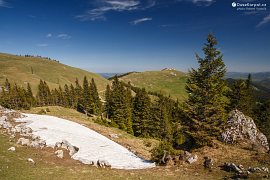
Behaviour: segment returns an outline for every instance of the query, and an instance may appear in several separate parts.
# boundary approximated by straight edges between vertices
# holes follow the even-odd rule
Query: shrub
[[[183,153],[182,150],[178,150],[174,149],[170,143],[164,141],[160,143],[159,146],[158,146],[152,150],[152,160],[159,164],[163,164],[162,163],[161,161],[163,157],[165,152],[170,155],[172,156],[174,155],[178,155]]]
[[[178,132],[174,133],[173,139],[173,143],[175,147],[178,147],[182,145],[186,142],[186,138],[183,132],[181,131],[176,131]]]
[[[95,119],[94,120],[95,123],[103,125],[103,123],[100,117],[98,117]]]
[[[108,121],[105,119],[98,117],[94,120],[95,123],[106,126],[110,126],[108,124]]]

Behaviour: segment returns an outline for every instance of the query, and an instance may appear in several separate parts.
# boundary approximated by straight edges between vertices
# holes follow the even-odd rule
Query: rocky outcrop
[[[28,158],[27,161],[30,163],[35,164],[35,162],[32,158]]]
[[[110,169],[111,166],[109,162],[105,160],[98,160],[97,163],[98,167],[104,168],[109,167]]]
[[[227,163],[227,162],[220,166],[222,170],[229,172],[233,172],[234,173],[234,177],[233,175],[232,179],[245,179],[249,178],[250,175],[254,173],[258,173],[266,175],[266,176],[263,177],[267,177],[269,173],[269,169],[266,167],[252,167],[244,168],[244,166],[240,164],[238,165],[237,165],[234,163]]]
[[[210,169],[212,168],[214,161],[214,160],[209,157],[204,157],[204,167]]]
[[[18,138],[17,143],[18,144],[23,146],[27,146],[37,148],[42,148],[46,146],[46,142],[45,141],[40,139],[40,137],[35,135],[32,133],[32,129],[30,127],[26,127],[26,124],[24,123],[17,124],[14,120],[14,118],[22,117],[25,116],[16,111],[7,109],[0,106],[0,129],[2,129],[5,131],[2,131],[10,135],[10,139],[15,139],[17,135]]]
[[[24,146],[30,146],[30,144],[31,144],[29,139],[21,138],[19,138],[19,141],[18,139],[17,144]]]
[[[189,157],[187,160],[188,163],[191,164],[197,161],[198,160],[198,156],[196,155]]]
[[[56,153],[55,154],[57,157],[62,159],[64,157],[64,153],[63,150],[58,150],[54,152]]]
[[[71,144],[66,140],[62,140],[62,142],[58,142],[55,144],[55,148],[60,148],[65,149],[69,151],[69,155],[72,156],[76,153],[78,152],[79,148],[75,146],[74,146]]]
[[[259,147],[257,148],[263,151],[268,153],[269,149],[269,145],[266,136],[262,133],[259,130],[256,126],[252,118],[246,116],[241,112],[237,110],[233,110],[230,114],[227,122],[225,126],[225,131],[221,134],[221,138],[223,142],[230,144],[239,143],[248,143],[249,145]]]
[[[110,136],[109,134],[110,138],[117,139],[120,137],[116,134],[110,134]]]
[[[0,128],[7,129],[12,128],[12,127],[11,123],[7,121],[7,117],[6,116],[2,116],[1,118],[0,116]]]
[[[15,147],[11,147],[7,150],[10,151],[16,151],[16,148]]]

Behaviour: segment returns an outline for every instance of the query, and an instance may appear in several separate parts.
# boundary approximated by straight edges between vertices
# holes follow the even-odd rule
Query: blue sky
[[[197,62],[195,58],[195,53],[203,55],[201,50],[206,38],[207,34],[211,32],[215,34],[219,42],[218,47],[224,54],[224,59],[229,71],[249,72],[270,71],[270,2],[266,0],[56,0],[0,0],[0,52],[15,54],[28,54],[46,56],[60,60],[62,63],[96,72],[120,72],[154,70],[170,67],[185,71],[192,67],[197,67]],[[237,10],[237,7],[232,7],[232,2],[244,4],[248,3],[267,4],[266,10]]]

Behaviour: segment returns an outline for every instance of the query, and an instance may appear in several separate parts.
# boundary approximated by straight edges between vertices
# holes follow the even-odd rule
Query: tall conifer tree
[[[111,90],[110,85],[108,85],[106,86],[105,97],[105,109],[107,116],[107,118],[111,116],[112,113],[111,110],[112,112],[111,107]]]
[[[96,84],[93,78],[92,77],[91,82],[89,88],[91,98],[90,99],[91,103],[90,101],[90,105],[91,113],[93,114],[97,114],[97,115],[101,113],[101,106],[102,106],[99,96]]]
[[[27,87],[26,96],[28,102],[31,107],[35,106],[35,98],[34,98],[30,84],[31,83],[27,83]]]
[[[134,99],[133,106],[133,123],[134,135],[137,136],[148,136],[149,134],[148,129],[150,117],[150,108],[151,102],[150,98],[147,93],[145,89],[144,88],[141,90],[137,91],[136,95]]]
[[[126,96],[125,90],[123,85],[119,80],[117,76],[115,76],[113,80],[111,94],[110,99],[111,113],[109,118],[113,119],[112,120],[112,125],[115,125],[121,129],[126,130],[127,130],[126,123],[126,114],[125,109],[126,111],[125,102],[125,94]]]
[[[219,132],[220,125],[225,121],[226,117],[225,108],[228,103],[228,99],[225,95],[228,89],[223,79],[226,72],[226,68],[222,58],[223,57],[220,51],[216,48],[217,42],[216,38],[210,33],[207,38],[207,42],[203,50],[206,57],[202,58],[196,55],[199,65],[199,69],[194,69],[192,68],[189,72],[189,77],[187,81],[186,89],[189,95],[186,104],[186,111],[189,120],[190,134],[196,142],[197,145],[202,145],[207,144],[211,142],[209,137],[217,136]]]

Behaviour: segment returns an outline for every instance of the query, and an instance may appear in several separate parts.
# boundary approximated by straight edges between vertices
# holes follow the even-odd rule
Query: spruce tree
[[[56,91],[58,91],[56,89],[52,89],[51,91],[52,101],[52,105],[55,105],[53,106],[57,105],[58,100]]]
[[[41,79],[40,82],[38,86],[38,89],[37,96],[36,96],[38,100],[38,104],[41,106],[45,106],[45,98],[46,94],[45,93],[44,83]]]
[[[52,104],[52,100],[51,93],[49,87],[45,81],[40,80],[40,82],[38,86],[38,90],[37,97],[39,105],[42,106],[48,105]]]
[[[82,88],[80,84],[79,83],[78,79],[76,77],[75,86],[75,107],[79,108],[78,107],[79,102],[81,102],[82,97],[83,99],[82,94]]]
[[[148,125],[149,134],[153,137],[159,138],[170,143],[171,143],[172,139],[172,132],[171,121],[169,117],[168,109],[166,107],[166,102],[164,97],[162,96],[161,96],[152,104],[151,109],[150,116],[151,120],[148,124],[147,127]]]
[[[28,102],[30,106],[31,107],[35,106],[35,98],[34,98],[30,84],[31,83],[27,83],[27,87],[26,96]]]
[[[117,76],[115,76],[112,83],[112,87],[110,99],[111,111],[110,117],[109,117],[112,121],[112,125],[121,128],[119,129],[127,130],[126,123],[126,114],[125,110],[126,110],[125,100],[126,92],[125,94],[125,89],[122,83],[121,84]]]
[[[30,109],[31,105],[29,101],[28,100],[27,95],[27,91],[22,87],[21,86],[18,90],[19,97],[20,101],[19,109]]]
[[[44,89],[44,94],[45,98],[44,96],[45,101],[45,105],[50,105],[52,101],[50,89],[47,83],[45,82],[47,81],[43,81]]]
[[[148,128],[149,128],[150,110],[151,101],[145,89],[144,88],[141,90],[137,91],[136,95],[134,99],[133,106],[133,125],[134,135],[137,136],[149,136]]]
[[[133,99],[131,89],[129,85],[125,90],[125,99],[124,103],[125,111],[125,116],[126,122],[127,132],[131,134],[134,134],[133,129],[132,113],[133,109],[132,105]]]
[[[90,93],[89,87],[89,83],[86,76],[85,75],[83,82],[82,92],[81,95],[78,100],[77,110],[80,112],[82,112],[86,114],[87,115],[89,115],[90,114],[92,109],[91,108],[91,102],[92,104]]]
[[[106,115],[107,119],[109,116],[110,118],[112,113],[111,110],[112,112],[111,108],[112,110],[111,105],[111,90],[110,85],[108,85],[106,86],[105,97],[105,107]]]
[[[91,82],[89,87],[90,95],[90,109],[92,114],[94,114],[99,115],[101,112],[101,108],[102,104],[100,100],[96,84],[93,78],[92,77]]]
[[[244,113],[245,115],[250,116],[252,117],[253,113],[252,114],[252,110],[254,107],[253,89],[252,84],[251,86],[252,80],[251,81],[251,77],[250,73],[246,81],[241,79],[235,81],[231,86],[231,90],[229,94],[230,102],[229,110],[232,110],[237,109]]]
[[[15,83],[13,87],[12,85],[10,89],[11,94],[10,92],[11,107],[14,109],[19,109],[19,99],[20,99],[18,91],[18,87],[16,83]]]
[[[71,108],[75,108],[76,106],[76,91],[72,83],[70,86],[70,102]]]
[[[57,92],[58,100],[58,106],[64,106],[64,95],[63,90],[61,86],[60,85]]]
[[[71,106],[70,93],[69,88],[67,84],[64,85],[63,99],[63,103],[64,107],[70,107]]]
[[[226,72],[226,68],[222,58],[223,57],[220,51],[216,48],[217,42],[216,38],[210,33],[207,38],[207,42],[203,50],[206,57],[202,58],[196,55],[199,65],[199,69],[194,69],[192,68],[189,72],[189,77],[187,81],[186,88],[189,95],[185,105],[185,110],[187,114],[188,121],[188,125],[190,129],[189,134],[195,141],[198,146],[209,144],[211,143],[211,137],[219,135],[220,129],[221,124],[225,121],[226,117],[225,107],[228,103],[228,98],[224,95],[227,93],[228,89],[223,79]]]

